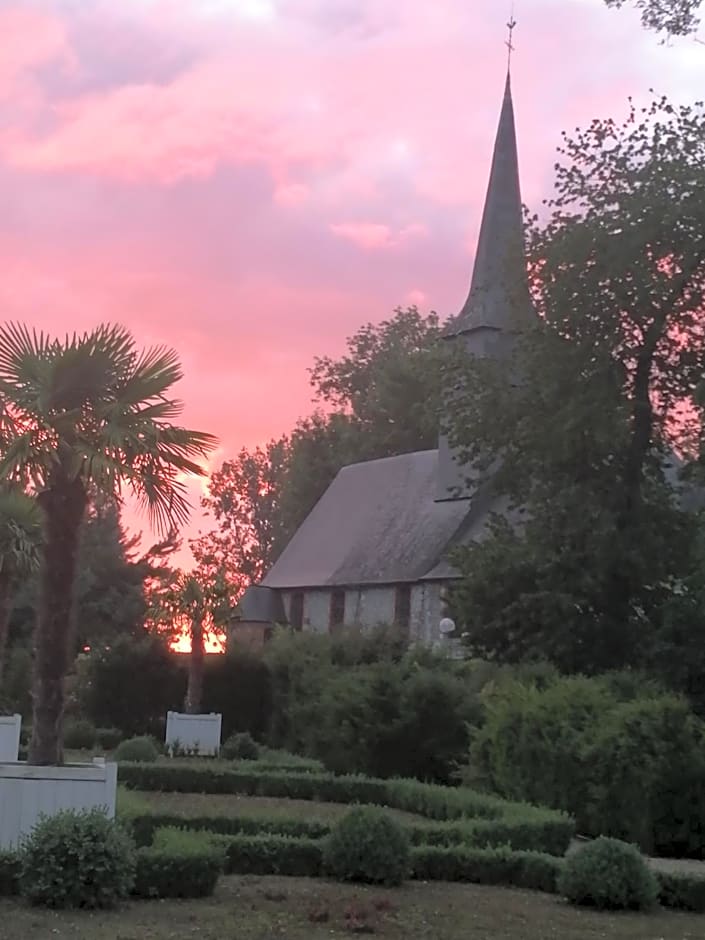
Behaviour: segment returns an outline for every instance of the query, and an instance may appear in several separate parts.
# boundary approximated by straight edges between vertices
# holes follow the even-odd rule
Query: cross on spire
[[[508,37],[505,43],[508,50],[508,71],[511,66],[511,60],[512,54],[515,49],[513,42],[513,32],[517,24],[513,14],[513,9],[507,24],[508,32]]]

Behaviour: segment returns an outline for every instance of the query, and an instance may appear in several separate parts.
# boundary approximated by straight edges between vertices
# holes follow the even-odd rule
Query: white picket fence
[[[0,716],[0,762],[17,761],[19,752],[21,725],[21,714]]]

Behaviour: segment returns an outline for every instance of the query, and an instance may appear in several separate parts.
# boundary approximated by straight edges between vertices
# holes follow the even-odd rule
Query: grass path
[[[184,793],[164,793],[141,791],[121,791],[118,805],[135,805],[139,802],[152,810],[186,816],[200,816],[215,815],[258,818],[306,819],[329,823],[334,822],[343,816],[351,808],[346,804],[324,803],[306,800],[245,796]],[[387,809],[388,813],[403,822],[421,824],[429,822],[424,817],[393,809]]]
[[[222,879],[214,898],[191,902],[134,902],[113,913],[53,913],[25,907],[19,902],[0,900],[0,937],[4,940],[164,940],[326,940],[355,936],[367,924],[381,940],[590,940],[701,940],[705,934],[705,917],[667,912],[650,915],[610,915],[573,909],[553,896],[501,888],[460,885],[416,883],[394,891],[348,887],[317,880],[233,876]]]

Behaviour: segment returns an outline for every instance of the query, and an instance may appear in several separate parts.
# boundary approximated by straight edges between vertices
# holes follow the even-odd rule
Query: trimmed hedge
[[[226,869],[227,873],[244,874],[320,877],[322,873],[322,864],[324,840],[272,834],[253,835],[244,833],[236,836],[215,835],[211,837],[215,844],[224,848],[226,855]]]
[[[505,885],[536,890],[555,894],[558,877],[563,868],[563,860],[544,853],[521,851],[514,851],[507,847],[478,849],[459,847],[422,846],[413,848],[411,858],[414,879],[473,883],[491,885]]]
[[[416,880],[437,880],[513,886],[554,893],[556,889],[556,881],[563,864],[562,860],[546,854],[531,852],[515,852],[507,848],[473,849],[454,847],[417,846],[410,850],[412,877]],[[225,847],[227,857],[226,868],[227,873],[245,874],[320,877],[323,873],[324,839],[297,838],[272,834],[256,835],[241,834],[233,836],[212,835],[215,844]]]
[[[462,788],[455,789],[408,780],[385,780],[355,776],[339,776],[308,772],[291,772],[177,764],[144,764],[124,763],[119,766],[119,782],[130,788],[152,791],[244,795],[308,800],[334,803],[376,805],[411,812],[446,825],[427,826],[420,825],[411,832],[412,842],[432,842],[442,845],[460,843],[479,845],[509,844],[513,849],[538,850],[563,856],[574,834],[573,820],[563,813],[505,801],[499,798]],[[309,829],[288,830],[291,835],[315,836]]]
[[[403,824],[412,845],[430,845],[442,847],[464,846],[481,848],[504,845],[516,850],[539,851],[562,857],[566,849],[566,829],[563,822],[550,819],[525,820],[518,818],[505,820],[479,820],[465,819],[448,822]],[[248,834],[253,835],[276,834],[295,838],[318,839],[327,836],[331,828],[330,824],[318,820],[275,817],[223,816],[189,816],[137,808],[120,814],[129,823],[138,846],[150,845],[155,830],[166,827],[177,827],[226,835]]]
[[[657,877],[659,884],[659,900],[662,905],[672,908],[699,913],[705,913],[705,876],[699,876],[682,872],[669,872],[657,871]]]
[[[200,833],[172,828],[156,830],[153,845],[138,850],[136,876],[133,895],[146,898],[195,898],[208,896],[213,894],[218,878],[225,868],[225,851],[215,842],[213,837]]]

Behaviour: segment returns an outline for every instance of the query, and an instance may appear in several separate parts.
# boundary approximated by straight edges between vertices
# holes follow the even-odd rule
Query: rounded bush
[[[43,817],[22,846],[21,855],[20,889],[23,896],[33,904],[56,908],[108,908],[128,896],[133,886],[136,866],[136,855],[132,840],[120,825],[109,819],[99,809],[86,812],[63,811],[51,817]]]
[[[407,835],[399,823],[387,813],[375,807],[357,807],[349,812],[334,826],[325,842],[323,860],[325,871],[340,881],[351,881],[375,884],[400,885],[409,873],[410,850]]]
[[[221,756],[229,760],[258,760],[260,751],[259,746],[248,732],[232,734],[223,745],[221,749]]]
[[[123,739],[123,734],[119,729],[113,728],[99,728],[96,732],[98,744],[103,749],[107,751],[113,751],[119,746]]]
[[[155,762],[159,756],[159,751],[156,743],[153,738],[146,736],[141,736],[128,739],[120,743],[117,748],[114,756],[117,761],[144,762]]]
[[[63,735],[64,747],[71,750],[90,750],[94,748],[96,741],[96,730],[93,724],[86,719],[79,718],[77,719],[69,719],[65,722]]]
[[[655,905],[658,897],[658,883],[656,877],[637,848],[622,841],[605,837],[601,837],[578,849],[568,857],[558,881],[558,889],[571,903],[605,909],[618,910],[622,909],[635,910],[647,909]]]

